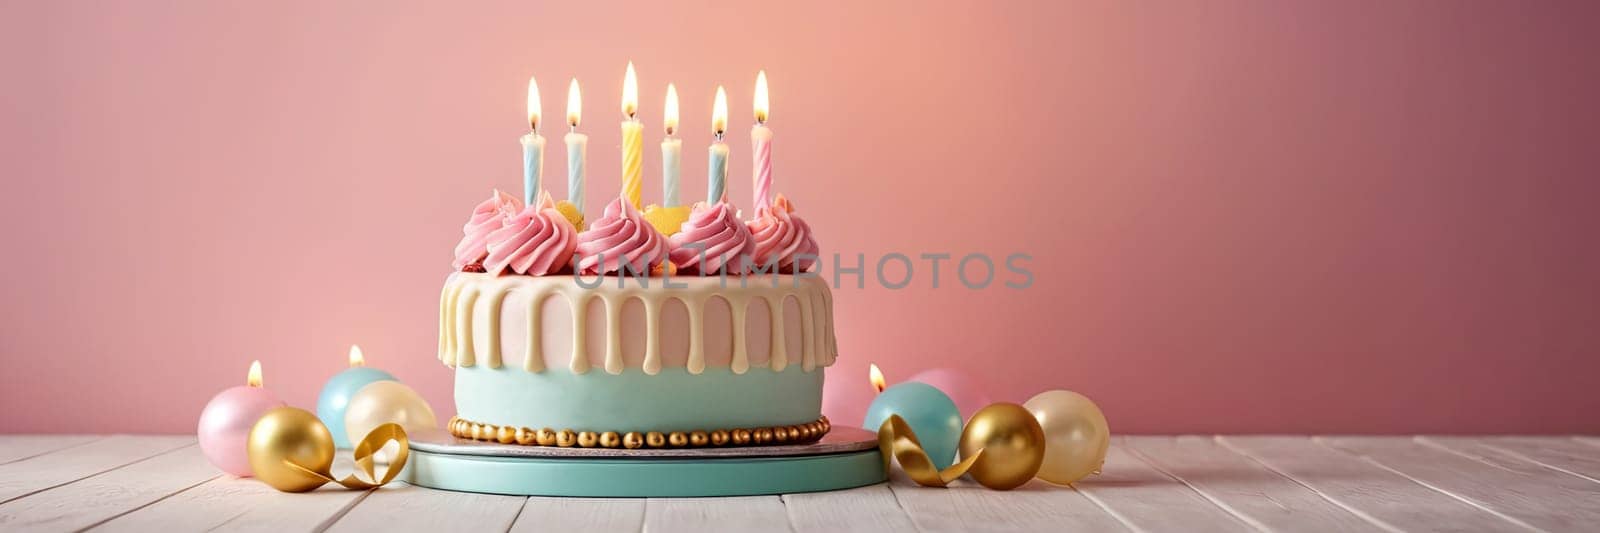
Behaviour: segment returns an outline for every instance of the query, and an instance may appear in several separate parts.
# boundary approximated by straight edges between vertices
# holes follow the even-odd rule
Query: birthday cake
[[[557,203],[534,185],[520,198],[498,191],[476,206],[465,225],[440,300],[438,358],[453,370],[456,411],[447,428],[456,437],[522,445],[630,448],[768,445],[805,442],[823,437],[830,426],[820,412],[825,369],[836,359],[831,291],[813,270],[819,249],[810,227],[782,194],[766,202],[758,195],[755,217],[745,221],[720,192],[708,195],[714,200],[678,208],[682,215],[663,223],[660,207],[639,208],[637,165],[629,169],[625,134],[623,195],[608,203],[600,217],[587,224],[572,202]],[[723,187],[713,174],[713,192]]]

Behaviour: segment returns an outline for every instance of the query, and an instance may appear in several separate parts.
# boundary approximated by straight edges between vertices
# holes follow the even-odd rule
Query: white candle
[[[525,204],[531,205],[535,202],[541,188],[543,155],[545,140],[538,132],[541,109],[540,97],[535,79],[530,77],[527,100],[527,109],[531,131],[520,138],[523,149],[524,173],[524,194]]]
[[[577,80],[574,77],[569,86],[567,119],[571,130],[564,138],[568,151],[568,193],[569,201],[578,211],[581,216],[584,211],[584,190],[587,135],[576,132],[580,120],[582,103]]]
[[[726,130],[727,120],[727,102],[724,88],[719,86],[716,93],[712,121],[713,125],[714,141],[709,149],[708,182],[708,191],[707,202],[712,204],[722,201],[725,194],[729,149],[722,139]]]
[[[671,207],[679,205],[679,182],[682,141],[674,136],[679,122],[678,96],[674,85],[669,83],[664,108],[664,127],[666,138],[661,142],[663,181],[663,207]]]

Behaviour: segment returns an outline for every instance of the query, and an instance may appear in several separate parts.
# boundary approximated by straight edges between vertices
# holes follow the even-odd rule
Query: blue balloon
[[[326,383],[319,396],[317,404],[317,416],[329,429],[338,448],[349,448],[354,447],[346,435],[344,419],[347,406],[351,397],[365,385],[378,381],[398,381],[395,377],[384,371],[368,367],[352,367],[344,370],[334,376]]]
[[[878,395],[869,406],[862,427],[875,432],[891,414],[898,415],[910,426],[935,465],[942,470],[954,462],[963,421],[955,404],[946,394],[933,386],[918,382],[904,382],[888,388]]]

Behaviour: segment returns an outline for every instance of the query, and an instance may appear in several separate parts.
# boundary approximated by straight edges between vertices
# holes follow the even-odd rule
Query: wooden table
[[[189,531],[206,529],[288,531],[740,531],[763,530],[826,531],[1294,531],[1345,530],[1418,531],[1600,531],[1600,437],[1412,437],[1198,436],[1117,438],[1102,475],[1069,488],[1034,483],[1010,492],[989,491],[965,480],[948,489],[921,488],[900,477],[888,484],[828,493],[710,499],[591,499],[531,498],[445,492],[398,484],[367,492],[326,489],[307,494],[283,494],[255,481],[221,475],[204,461],[191,436],[0,436],[0,529],[35,531]]]

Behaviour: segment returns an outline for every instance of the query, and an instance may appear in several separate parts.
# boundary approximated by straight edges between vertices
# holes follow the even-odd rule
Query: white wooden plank
[[[918,529],[925,532],[1054,531],[1066,529],[1089,531],[1128,531],[1123,523],[1078,492],[1070,488],[1051,485],[1038,480],[1009,491],[997,491],[985,488],[968,479],[959,480],[946,488],[933,488],[917,486],[897,470],[889,486],[904,509]]]
[[[1344,437],[1319,437],[1316,441],[1362,456],[1424,484],[1531,527],[1551,531],[1593,531],[1595,523],[1600,523],[1600,491],[1595,483],[1501,454],[1476,458],[1432,446],[1424,445],[1408,438]]]
[[[1421,437],[1420,442],[1436,445],[1483,459],[1491,458],[1494,454],[1485,454],[1483,450],[1493,450],[1497,453],[1503,453],[1559,471],[1600,483],[1600,449],[1566,437],[1546,437],[1498,436],[1491,437]]]
[[[252,531],[271,532],[315,530],[361,499],[367,492],[344,490],[331,484],[313,492],[296,494],[280,492],[254,478],[237,478],[227,474],[106,522],[92,529],[97,532],[134,532],[190,530]]]
[[[783,495],[782,499],[787,511],[791,529],[798,532],[827,531],[893,532],[898,531],[916,531],[916,527],[899,504],[887,484],[880,484],[837,491]]]
[[[8,463],[84,444],[104,437],[91,435],[0,435],[0,464]]]
[[[1184,531],[1197,533],[1216,531],[1236,531],[1252,527],[1205,498],[1178,480],[1167,475],[1127,452],[1123,443],[1119,440],[1109,450],[1100,475],[1091,476],[1074,484],[1076,489],[1135,531]]]
[[[646,503],[644,499],[620,498],[587,498],[529,497],[510,530],[514,533],[537,533],[571,531],[639,531],[643,526]]]
[[[43,490],[91,476],[194,443],[194,437],[153,436],[115,436],[72,448],[69,453],[48,453],[0,465],[0,504]]]
[[[329,531],[340,532],[386,531],[391,533],[411,531],[426,532],[449,531],[505,531],[510,528],[523,507],[526,497],[457,492],[434,490],[401,483],[394,483],[374,490],[333,524]]]
[[[27,496],[0,505],[0,527],[15,527],[35,531],[76,531],[139,508],[218,476],[219,472],[206,462],[197,445],[191,445],[103,473]]]
[[[788,529],[788,518],[782,501],[776,496],[752,496],[748,497],[702,498],[650,498],[646,503],[644,530],[651,533],[706,532],[727,531],[734,532],[784,530]]]
[[[1254,436],[1244,437],[1224,436],[1217,439],[1220,444],[1248,457],[1320,494],[1325,498],[1369,519],[1405,531],[1527,531],[1522,525],[1501,518],[1352,455],[1319,444],[1304,436]]]
[[[1179,479],[1210,500],[1258,529],[1272,531],[1339,531],[1385,529],[1387,525],[1370,521],[1350,512],[1313,491],[1247,458],[1219,445],[1209,436],[1182,436],[1178,437],[1131,437],[1124,440],[1136,454],[1164,472]]]

